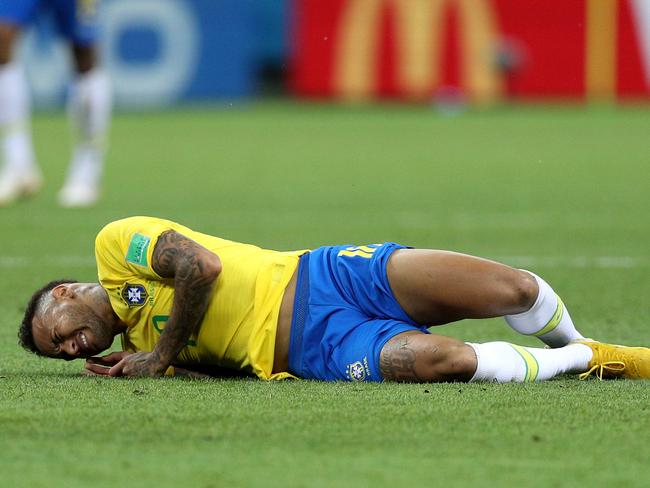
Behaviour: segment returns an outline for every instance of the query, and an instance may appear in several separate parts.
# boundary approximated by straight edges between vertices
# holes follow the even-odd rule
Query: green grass
[[[648,114],[644,109],[510,108],[446,118],[426,108],[392,106],[357,108],[270,104],[218,110],[183,110],[151,114],[121,114],[115,117],[103,201],[91,210],[62,211],[53,203],[67,164],[69,144],[63,115],[39,115],[34,122],[38,156],[48,183],[37,199],[0,210],[0,472],[3,487],[143,486],[243,487],[248,486],[645,486],[650,476],[650,382],[601,382],[564,378],[536,385],[465,385],[329,384],[303,381],[272,383],[256,381],[108,380],[79,377],[81,364],[40,360],[19,350],[15,337],[25,300],[38,285],[57,276],[95,281],[92,253],[94,235],[106,222],[129,215],[146,214],[171,218],[202,231],[278,249],[294,249],[339,243],[362,243],[392,240],[420,247],[447,248],[494,258],[538,272],[555,286],[584,334],[615,342],[650,344],[648,324],[650,212]],[[462,322],[436,331],[473,341],[506,340],[534,346],[535,341],[515,335],[501,320]]]

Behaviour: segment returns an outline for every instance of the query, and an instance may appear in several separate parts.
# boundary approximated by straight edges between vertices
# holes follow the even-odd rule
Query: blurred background
[[[41,16],[21,39],[16,58],[26,70],[36,109],[32,122],[36,155],[46,183],[34,198],[23,198],[0,208],[0,262],[5,277],[6,306],[18,317],[24,295],[51,276],[72,276],[94,281],[93,241],[98,230],[109,221],[132,215],[155,215],[175,220],[205,232],[274,249],[311,248],[330,243],[361,243],[393,240],[414,246],[454,249],[546,273],[560,290],[575,288],[573,311],[598,322],[606,319],[582,288],[619,282],[619,306],[641,298],[628,292],[630,276],[650,266],[646,245],[650,231],[650,159],[647,140],[650,124],[650,0],[104,0],[99,11],[101,62],[110,76],[116,104],[100,197],[88,210],[63,211],[54,204],[71,153],[64,107],[74,78],[70,51],[48,16]],[[638,332],[634,320],[616,330],[615,342],[633,342]],[[588,284],[576,278],[576,270],[593,275]],[[650,281],[638,279],[636,293],[650,287]]]
[[[625,102],[650,99],[650,2],[646,0],[340,0],[320,1],[309,0],[105,0],[102,7],[101,57],[113,81],[117,108],[160,108],[179,104],[273,96],[353,101],[386,99],[437,104],[444,109],[520,100],[583,102],[597,100]],[[21,59],[25,60],[37,107],[56,107],[63,99],[70,72],[66,61],[68,50],[43,17],[21,44]]]

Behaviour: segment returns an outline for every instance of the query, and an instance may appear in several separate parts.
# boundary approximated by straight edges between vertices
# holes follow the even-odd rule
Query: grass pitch
[[[277,249],[295,249],[329,244],[395,241],[414,246],[451,249],[497,259],[542,274],[561,295],[584,334],[611,342],[650,345],[648,322],[650,207],[647,109],[511,108],[447,118],[424,107],[351,108],[270,104],[242,108],[119,115],[115,118],[102,203],[91,210],[62,211],[53,204],[69,157],[64,116],[43,114],[35,119],[35,141],[48,185],[36,199],[0,210],[0,468],[2,486],[195,487],[298,486],[646,486],[650,475],[650,382],[557,380],[537,385],[465,385],[329,384],[303,381],[272,383],[250,380],[107,380],[80,377],[81,362],[64,363],[30,357],[16,346],[16,332],[26,298],[43,282],[60,276],[94,281],[93,236],[108,221],[135,214],[169,217],[201,231]],[[515,335],[501,320],[468,321],[435,330],[471,341],[504,340],[535,346],[535,340]]]

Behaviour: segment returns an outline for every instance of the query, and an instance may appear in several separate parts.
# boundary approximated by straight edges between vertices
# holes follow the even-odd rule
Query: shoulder
[[[158,224],[162,222],[172,222],[153,217],[141,216],[133,216],[113,221],[107,224],[99,231],[98,236],[108,234],[119,232],[123,230],[129,230],[140,227],[146,227]]]
[[[97,235],[95,241],[95,255],[99,258],[111,255],[124,255],[128,259],[131,254],[139,256],[141,261],[147,255],[148,247],[154,243],[161,234],[167,230],[172,229],[177,225],[170,221],[152,217],[136,216],[113,221],[102,228]]]
[[[170,221],[153,217],[137,216],[117,220],[104,226],[97,235],[95,242],[95,256],[101,282],[102,278],[129,275],[144,275],[152,277],[157,277],[151,266],[153,251],[158,239],[165,231],[182,227]]]
[[[160,218],[144,216],[134,216],[111,222],[104,226],[97,235],[96,240],[96,245],[106,240],[119,241],[125,238],[130,238],[137,233],[149,236],[155,236],[167,230],[183,227],[174,222]]]

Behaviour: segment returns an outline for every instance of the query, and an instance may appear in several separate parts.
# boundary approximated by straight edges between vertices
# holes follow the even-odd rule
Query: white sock
[[[520,314],[504,316],[506,321],[515,331],[525,335],[534,335],[551,347],[562,347],[574,340],[584,338],[576,329],[569,314],[562,301],[547,282],[533,273],[527,271],[536,279],[539,289],[539,294],[533,306],[527,311]]]
[[[103,171],[103,163],[106,141],[112,106],[112,96],[109,79],[106,74],[96,69],[78,76],[71,89],[68,109],[74,134],[74,149],[68,176],[68,183],[83,183],[98,184]]]
[[[583,372],[587,370],[589,362],[593,358],[593,353],[590,347],[584,344],[573,344],[555,349],[547,349],[523,347],[504,342],[488,342],[490,343],[476,344],[468,343],[475,351],[477,358],[477,369],[470,382],[487,381],[503,383],[510,382],[530,382],[548,380],[560,374],[575,372]]]
[[[10,63],[5,65],[0,65],[0,128],[2,132],[2,147],[5,170],[12,172],[21,172],[32,169],[35,165],[34,153],[29,123],[30,109],[30,102],[28,85],[22,69],[17,63]]]

